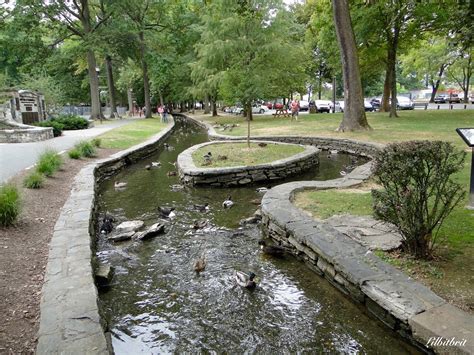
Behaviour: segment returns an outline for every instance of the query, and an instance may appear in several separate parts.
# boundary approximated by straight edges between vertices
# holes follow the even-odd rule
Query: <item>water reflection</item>
[[[102,186],[101,209],[112,213],[120,220],[142,219],[148,226],[159,221],[166,224],[166,233],[146,242],[127,242],[113,245],[103,239],[99,239],[98,259],[111,263],[116,269],[112,288],[99,296],[113,337],[114,350],[118,354],[146,353],[151,354],[194,352],[303,353],[307,352],[372,353],[384,352],[405,353],[414,351],[368,317],[324,280],[317,276],[302,263],[290,257],[275,260],[260,254],[257,242],[262,236],[257,226],[238,228],[238,220],[251,216],[258,207],[248,202],[261,196],[255,191],[255,187],[228,189],[187,188],[173,192],[169,186],[179,183],[176,177],[169,177],[167,173],[175,169],[173,165],[179,152],[190,146],[207,140],[206,134],[195,127],[183,124],[168,141],[176,150],[162,152],[122,172],[117,180],[128,182],[127,189],[119,192],[114,190],[112,180]],[[337,178],[342,166],[350,161],[350,157],[338,155],[329,159],[322,157],[322,169],[305,173],[304,179]],[[258,277],[258,288],[251,292],[236,285],[233,275],[236,270],[255,273]],[[158,213],[158,206],[176,207],[177,218],[162,220]],[[206,270],[198,276],[193,270],[194,261],[204,253],[207,260]],[[210,224],[205,230],[195,231],[191,226],[194,219],[207,218]],[[221,203],[230,193],[236,205],[230,209],[223,209]],[[210,211],[204,214],[194,209],[193,204],[210,204]],[[145,170],[144,166],[157,159],[162,163],[159,169]]]

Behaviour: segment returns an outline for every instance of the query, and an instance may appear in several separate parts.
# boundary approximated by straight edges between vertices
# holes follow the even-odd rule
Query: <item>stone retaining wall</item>
[[[99,182],[115,174],[126,166],[154,153],[174,129],[174,124],[143,143],[113,155],[110,158],[85,166],[75,178],[70,196],[64,206],[54,228],[54,232],[50,244],[48,262],[45,274],[45,281],[42,289],[40,326],[38,336],[37,354],[108,354],[109,350],[97,303],[98,296],[94,281],[93,258],[95,227],[97,220],[95,198]]]
[[[241,186],[258,182],[263,181],[283,179],[289,176],[303,172],[313,167],[319,163],[318,156],[318,150],[311,146],[306,146],[304,151],[287,158],[275,161],[270,163],[251,166],[221,167],[223,168],[199,168],[195,166],[192,154],[197,150],[205,146],[226,143],[220,142],[207,142],[191,147],[179,154],[177,162],[180,179],[183,183],[193,185],[209,185],[215,187],[222,187]],[[263,141],[250,141],[254,143],[259,143]],[[247,141],[233,141],[245,143]],[[271,143],[267,142],[267,144],[277,144]],[[280,144],[288,144],[286,143],[277,143]]]
[[[9,122],[1,121],[11,126],[11,129],[0,129],[0,143],[25,143],[41,141],[51,139],[53,138],[53,128],[49,127],[38,127],[21,124],[15,122],[7,121]]]
[[[356,302],[365,306],[367,311],[393,330],[424,350],[431,338],[441,337],[448,340],[454,337],[458,340],[466,339],[466,345],[447,348],[432,346],[435,351],[441,353],[445,352],[465,354],[474,353],[474,317],[449,304],[426,287],[410,278],[402,272],[382,261],[365,247],[323,222],[318,222],[293,205],[292,200],[295,192],[310,189],[346,188],[360,183],[370,176],[370,162],[357,168],[344,178],[326,181],[293,182],[276,186],[265,194],[262,201],[263,229],[265,234],[283,245],[291,247],[295,254],[305,260],[313,270],[325,278],[338,289]]]

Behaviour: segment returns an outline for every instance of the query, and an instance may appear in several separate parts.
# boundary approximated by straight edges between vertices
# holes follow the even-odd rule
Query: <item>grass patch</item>
[[[0,188],[0,225],[5,226],[9,226],[13,224],[16,220],[20,212],[21,203],[20,194],[18,190],[15,186],[6,184]]]
[[[27,175],[23,181],[23,183],[24,187],[32,189],[38,189],[42,187],[44,182],[44,178],[43,175],[37,172],[33,172],[28,175]]]
[[[75,145],[75,149],[77,149],[80,153],[80,155],[87,158],[91,158],[96,156],[96,149],[94,145],[91,142],[87,141],[82,141]]]
[[[441,110],[437,111],[431,110],[416,110],[412,111],[398,111],[400,118],[389,118],[387,113],[376,112],[367,114],[367,119],[373,130],[364,132],[335,132],[342,120],[342,113],[328,114],[316,114],[300,115],[297,122],[287,118],[276,118],[266,115],[255,115],[251,125],[251,136],[268,135],[292,135],[315,136],[355,139],[366,141],[385,143],[391,142],[413,140],[442,140],[454,143],[458,146],[465,148],[465,145],[455,131],[455,128],[472,126],[473,110]],[[212,125],[216,122],[220,124],[240,124],[231,131],[220,132],[217,128],[218,133],[235,136],[246,136],[246,125],[245,118],[238,116],[226,116],[217,117],[205,116],[196,116]]]
[[[62,157],[55,151],[51,149],[46,149],[40,156],[36,168],[37,172],[44,175],[48,177],[52,176],[56,171],[60,169],[60,168],[63,163]]]
[[[81,157],[81,152],[78,148],[74,148],[68,151],[68,156],[72,159],[80,159]]]
[[[99,138],[95,138],[91,140],[92,145],[97,148],[100,148],[102,143],[101,139]]]
[[[161,123],[159,118],[154,118],[150,119],[145,119],[133,121],[132,123],[126,125],[112,130],[100,136],[103,148],[116,149],[125,149],[144,141],[160,131],[167,126],[167,124]]]
[[[251,143],[249,149],[247,143],[224,143],[220,144],[214,144],[203,147],[193,153],[193,158],[194,162],[197,167],[224,167],[245,166],[262,164],[289,157],[296,154],[303,152],[306,148],[296,145],[290,145],[274,144],[268,143],[265,147],[261,147],[256,143]],[[203,156],[209,152],[211,152],[213,158],[211,164],[206,164]]]
[[[372,215],[372,198],[369,191],[363,191],[359,193],[355,192],[348,192],[344,190],[316,190],[297,193],[294,201],[295,205],[303,209],[308,212],[313,216],[320,219],[326,219],[334,215],[347,214],[357,215],[361,216],[366,215]]]

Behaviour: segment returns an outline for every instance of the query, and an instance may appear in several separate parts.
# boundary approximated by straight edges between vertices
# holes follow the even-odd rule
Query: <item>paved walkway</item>
[[[39,155],[47,148],[51,148],[59,152],[70,149],[79,141],[95,137],[110,130],[127,124],[137,119],[126,119],[116,121],[106,122],[102,125],[84,130],[68,131],[64,131],[62,136],[44,141],[28,143],[0,143],[0,184],[6,181],[18,173],[36,163]]]

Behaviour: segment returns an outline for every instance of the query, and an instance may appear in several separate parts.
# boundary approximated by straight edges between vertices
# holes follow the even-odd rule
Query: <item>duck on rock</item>
[[[233,203],[231,196],[229,195],[226,200],[222,203],[222,206],[225,208],[230,208],[234,205],[234,201]]]
[[[206,204],[194,204],[194,209],[201,212],[205,212],[209,211],[210,208],[208,203],[204,203]]]
[[[255,289],[256,287],[256,283],[254,280],[256,276],[252,271],[248,274],[244,273],[245,272],[236,271],[234,275],[234,278],[237,284],[242,287],[249,289]]]

